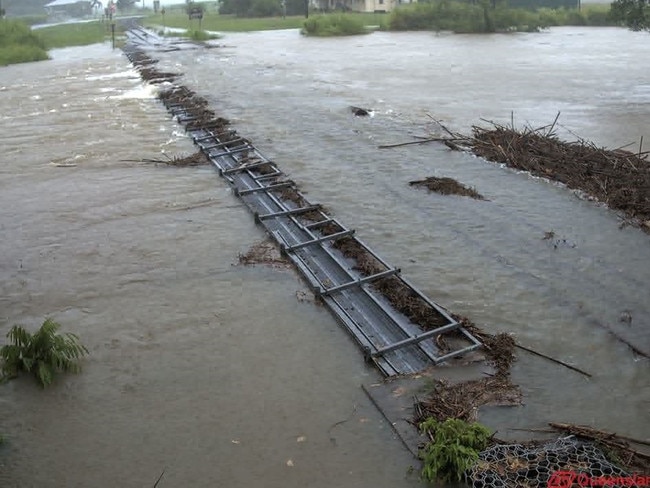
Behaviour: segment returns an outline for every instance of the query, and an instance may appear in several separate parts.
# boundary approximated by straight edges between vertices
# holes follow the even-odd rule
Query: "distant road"
[[[62,25],[71,24],[86,23],[93,22],[101,20],[101,18],[94,18],[90,19],[72,19],[62,22],[50,23],[40,24],[36,24],[31,26],[32,29],[37,29],[55,26]],[[114,21],[121,21],[135,19],[140,19],[145,17],[145,15],[133,15],[131,16],[124,16],[114,17]]]

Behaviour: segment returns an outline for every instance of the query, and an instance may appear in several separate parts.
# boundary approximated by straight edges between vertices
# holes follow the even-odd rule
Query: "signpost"
[[[201,29],[201,23],[203,16],[203,8],[199,6],[193,6],[189,8],[188,12],[189,20],[198,19],[199,21],[199,32]]]

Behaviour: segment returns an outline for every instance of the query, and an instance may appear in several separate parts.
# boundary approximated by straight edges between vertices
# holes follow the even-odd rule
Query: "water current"
[[[98,45],[55,50],[51,61],[0,68],[0,334],[16,322],[34,326],[49,315],[80,336],[91,351],[82,374],[63,377],[45,391],[28,381],[13,381],[0,387],[0,433],[7,439],[0,451],[0,487],[152,486],[164,469],[160,486],[412,486],[420,483],[407,469],[414,461],[358,386],[381,379],[326,310],[296,298],[303,285],[291,270],[236,266],[238,255],[264,235],[211,168],[171,168],[132,161],[194,151],[190,143],[120,52]],[[221,49],[155,53],[163,68],[185,73],[182,82],[210,100],[212,107],[296,180],[311,200],[320,202],[433,299],[493,331],[512,331],[519,342],[591,372],[591,379],[522,352],[512,372],[524,393],[526,406],[487,412],[483,420],[499,427],[503,436],[522,437],[511,429],[554,421],[585,423],[639,437],[650,437],[648,363],[612,334],[650,353],[650,241],[639,229],[621,227],[617,214],[556,185],[432,144],[379,151],[378,145],[442,131],[431,117],[465,133],[482,119],[545,126],[560,112],[560,131],[615,148],[650,137],[650,86],[646,72],[650,51],[647,35],[616,29],[561,28],[540,34],[480,36],[378,33],[354,39],[307,39],[292,31],[226,35]],[[438,196],[409,188],[408,181],[430,175],[449,176],[476,188],[488,201]],[[353,118],[349,105],[374,109],[374,117]],[[551,230],[557,239],[542,239]]]

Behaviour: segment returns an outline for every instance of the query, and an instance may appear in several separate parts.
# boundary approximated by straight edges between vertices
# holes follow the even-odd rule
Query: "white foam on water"
[[[117,95],[109,96],[108,99],[118,100],[123,99],[151,99],[156,97],[158,92],[158,88],[153,85],[146,84],[144,85],[140,85],[135,88],[128,90],[121,94]]]
[[[139,78],[138,72],[134,69],[130,69],[120,72],[112,73],[108,73],[100,75],[88,75],[85,77],[86,81],[101,81],[114,79],[135,78]]]

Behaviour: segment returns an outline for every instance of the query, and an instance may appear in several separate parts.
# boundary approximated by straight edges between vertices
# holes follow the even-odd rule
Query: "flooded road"
[[[0,69],[0,287],[0,334],[16,322],[34,326],[49,315],[80,336],[91,352],[81,375],[61,378],[56,387],[43,391],[28,381],[14,381],[0,388],[0,431],[9,441],[0,451],[0,486],[152,486],[164,469],[161,486],[414,486],[419,481],[406,470],[414,462],[358,386],[381,379],[325,310],[295,298],[303,286],[292,271],[235,266],[237,255],[264,236],[211,168],[169,168],[127,161],[190,152],[194,149],[120,53],[105,46],[56,50],[52,61]],[[515,120],[547,125],[560,110],[563,125],[586,139],[616,147],[650,135],[650,87],[641,62],[650,54],[646,36],[621,30],[566,28],[542,34],[485,37],[378,33],[354,39],[304,39],[294,31],[227,35],[224,49],[161,54],[161,68],[186,72],[183,82],[210,100],[213,107],[299,183],[311,200],[324,203],[340,220],[438,302],[493,331],[512,331],[521,343],[590,371],[591,380],[540,359],[522,354],[513,371],[526,396],[526,407],[487,413],[484,421],[510,428],[555,421],[586,423],[638,437],[650,437],[648,366],[607,330],[647,351],[650,345],[648,292],[650,247],[647,234],[620,226],[615,214],[554,185],[433,145],[378,151],[377,144],[405,141],[428,130],[439,131],[427,112],[455,130],[466,130],[482,117],[507,122],[514,110]],[[407,181],[430,175],[453,177],[483,193],[488,202],[433,195],[408,188]],[[373,108],[377,115],[364,119],[351,117],[349,104]],[[551,229],[563,242],[542,240]]]

